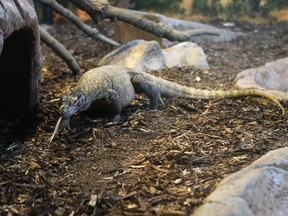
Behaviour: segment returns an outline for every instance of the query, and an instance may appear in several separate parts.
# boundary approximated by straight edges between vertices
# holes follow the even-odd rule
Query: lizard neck
[[[84,94],[86,98],[86,102],[89,107],[93,102],[94,100],[103,98],[107,92],[111,87],[111,81],[107,80],[99,79],[95,79],[95,77],[92,81],[92,79],[87,81],[78,83],[77,87],[76,88],[82,91]]]

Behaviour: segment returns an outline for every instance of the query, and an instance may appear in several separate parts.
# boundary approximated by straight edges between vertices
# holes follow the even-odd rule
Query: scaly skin
[[[179,97],[184,98],[203,99],[226,98],[248,96],[258,96],[266,98],[270,100],[280,108],[284,115],[284,109],[275,97],[266,93],[263,91],[254,89],[234,90],[202,90],[177,84],[149,74],[147,73],[138,72],[126,67],[114,65],[109,65],[93,69],[83,74],[74,90],[64,96],[62,105],[60,109],[61,117],[68,118],[77,112],[85,110],[91,107],[98,108],[110,109],[112,117],[112,121],[116,121],[120,120],[121,111],[131,103],[136,93],[144,93],[150,100],[150,109],[156,109],[163,103],[160,97],[171,98]]]

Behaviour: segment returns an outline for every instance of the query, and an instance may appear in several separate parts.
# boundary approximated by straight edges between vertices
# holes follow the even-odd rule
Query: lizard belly
[[[102,99],[98,99],[94,100],[90,107],[89,106],[88,113],[89,113],[96,117],[99,116],[110,116],[110,115],[115,113],[115,106],[114,108],[113,103],[110,99],[106,98],[100,98]]]

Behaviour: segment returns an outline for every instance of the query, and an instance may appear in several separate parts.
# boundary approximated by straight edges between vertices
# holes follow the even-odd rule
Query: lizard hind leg
[[[143,76],[139,75],[134,75],[131,81],[136,93],[143,93],[149,98],[150,104],[150,109],[152,109],[154,110],[159,108],[162,103],[162,105],[164,104],[161,98],[161,94],[159,88],[152,83],[146,80]]]

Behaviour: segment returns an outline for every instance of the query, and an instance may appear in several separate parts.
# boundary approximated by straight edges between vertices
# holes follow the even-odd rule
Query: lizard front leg
[[[109,89],[107,94],[107,98],[108,104],[110,107],[110,109],[112,117],[109,119],[114,122],[119,122],[121,118],[122,105],[121,104],[121,99],[119,95],[115,90]]]
[[[147,81],[143,76],[139,75],[134,75],[131,80],[131,81],[136,93],[143,93],[149,98],[150,104],[150,109],[156,110],[161,104],[164,104],[161,98],[161,96],[159,88],[151,83],[152,82]]]

